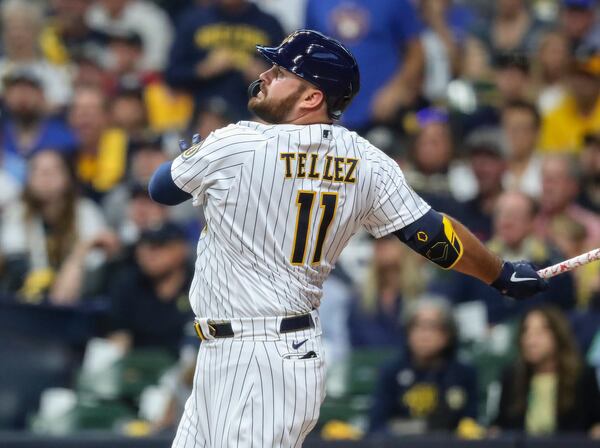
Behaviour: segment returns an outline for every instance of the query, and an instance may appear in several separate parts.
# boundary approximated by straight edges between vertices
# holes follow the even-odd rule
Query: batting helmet
[[[321,90],[325,95],[327,101],[328,115],[337,120],[359,90],[360,82],[359,68],[355,59],[348,49],[339,42],[316,31],[302,29],[291,34],[277,47],[265,47],[257,44],[257,51],[271,63],[278,65],[311,83]]]

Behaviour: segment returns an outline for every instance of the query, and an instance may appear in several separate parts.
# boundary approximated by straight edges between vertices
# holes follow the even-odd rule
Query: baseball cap
[[[11,71],[4,76],[3,80],[4,88],[11,86],[18,83],[25,83],[38,88],[42,88],[42,84],[41,80],[32,70],[24,68],[19,68]]]
[[[563,3],[563,7],[567,8],[582,9],[590,9],[594,8],[595,0],[563,0],[562,5]]]
[[[418,111],[416,114],[416,119],[419,126],[421,128],[428,124],[433,123],[440,123],[444,124],[448,123],[449,118],[448,113],[444,110],[440,108],[436,107],[428,107]]]
[[[504,134],[499,127],[489,126],[482,126],[472,131],[467,137],[464,144],[469,155],[485,153],[496,156],[503,159],[506,155],[505,147],[506,147]]]
[[[164,223],[143,230],[138,241],[138,245],[144,243],[154,245],[161,245],[176,241],[186,241],[186,235],[183,229],[179,226],[171,222],[164,222]]]

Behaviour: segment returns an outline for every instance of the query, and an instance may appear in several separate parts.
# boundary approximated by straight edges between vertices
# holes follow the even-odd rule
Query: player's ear
[[[306,89],[302,96],[302,106],[307,109],[311,109],[315,110],[319,108],[323,104],[325,103],[325,96],[321,90],[310,87],[310,88]]]

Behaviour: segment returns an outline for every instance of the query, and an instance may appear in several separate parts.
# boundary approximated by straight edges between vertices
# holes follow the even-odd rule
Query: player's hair
[[[530,114],[534,121],[535,128],[539,129],[541,125],[541,116],[536,106],[529,102],[524,100],[516,99],[508,102],[503,106],[502,111],[503,114],[512,111],[516,110],[523,111]]]
[[[50,149],[46,149],[42,152],[46,154],[50,153],[54,154],[60,161],[68,180],[68,184],[56,222],[52,225],[47,237],[47,254],[49,265],[57,269],[68,255],[76,238],[76,212],[75,212],[77,197],[77,193],[75,171],[72,163],[62,154],[57,151]],[[36,197],[32,190],[28,180],[22,194],[22,199],[25,206],[25,218],[28,222],[38,216],[42,205],[41,201]],[[42,154],[40,151],[29,160],[35,160],[36,156]]]
[[[563,414],[572,409],[576,395],[576,389],[579,375],[581,371],[582,364],[575,341],[570,329],[569,324],[561,311],[554,306],[544,305],[532,309],[523,316],[517,332],[519,352],[514,371],[512,391],[513,396],[509,398],[512,405],[509,409],[510,413],[517,416],[526,413],[529,387],[534,373],[533,368],[524,358],[521,344],[521,340],[525,329],[525,323],[528,317],[535,313],[541,314],[554,339],[556,349],[554,357],[558,382],[557,393],[557,405],[558,415]]]

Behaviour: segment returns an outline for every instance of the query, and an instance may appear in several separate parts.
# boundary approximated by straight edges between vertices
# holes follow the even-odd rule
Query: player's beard
[[[248,109],[258,117],[268,123],[275,124],[280,124],[285,123],[289,113],[294,107],[296,103],[307,87],[301,84],[296,90],[283,99],[269,99],[263,90],[263,98],[251,97],[248,103]]]

